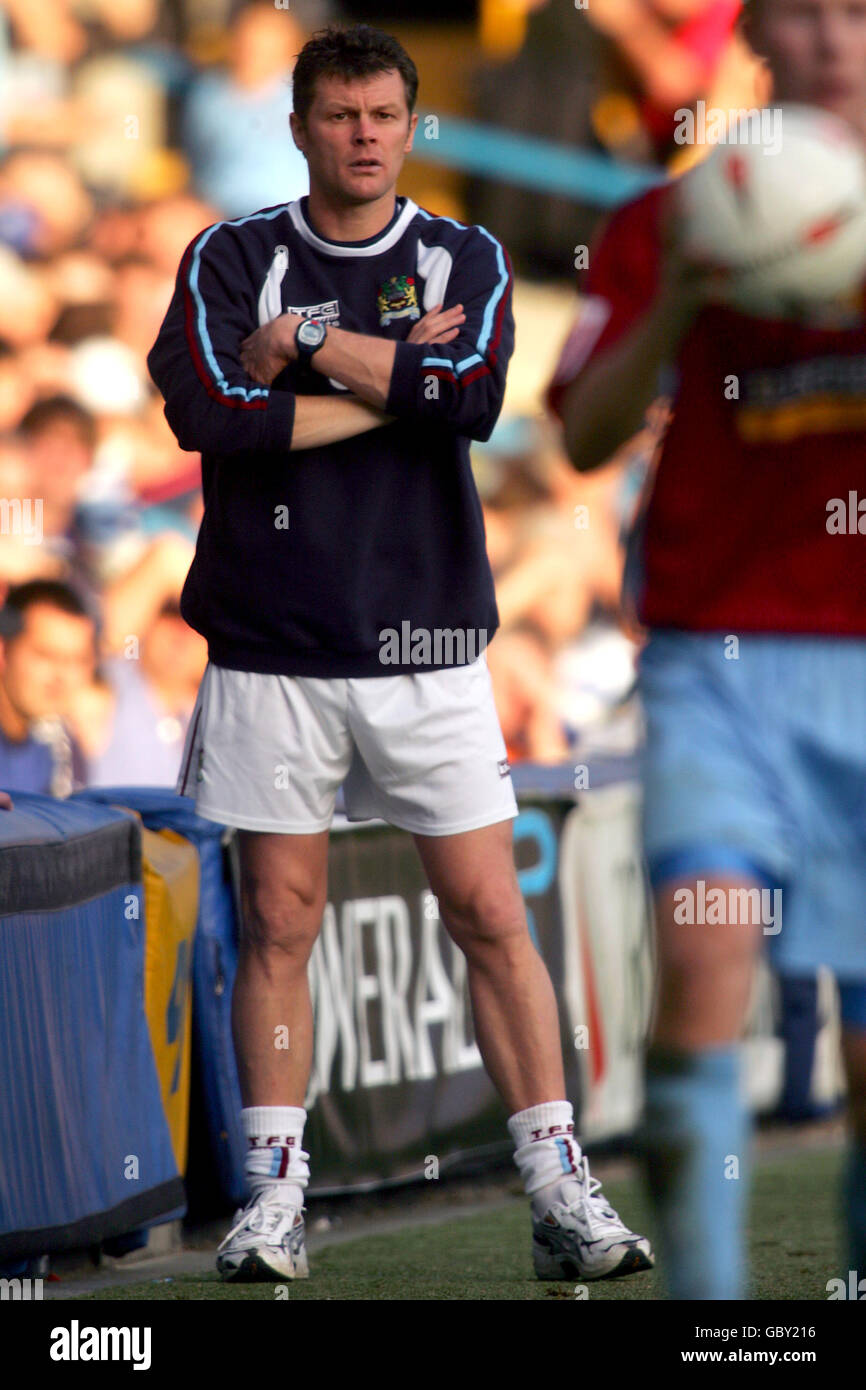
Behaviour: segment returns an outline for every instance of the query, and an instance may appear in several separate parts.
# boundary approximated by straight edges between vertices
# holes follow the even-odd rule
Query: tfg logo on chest
[[[302,306],[288,305],[284,312],[301,316],[308,319],[314,319],[326,323],[330,323],[339,326],[340,313],[338,299],[334,299],[317,304]]]

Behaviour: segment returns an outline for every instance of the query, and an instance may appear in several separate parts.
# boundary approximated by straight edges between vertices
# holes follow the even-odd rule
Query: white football
[[[723,271],[717,297],[745,313],[770,317],[798,317],[814,307],[852,294],[866,278],[866,151],[848,123],[821,109],[791,104],[766,110],[759,120],[745,116],[728,128],[724,142],[681,178],[675,188],[681,220],[681,245],[687,258]]]

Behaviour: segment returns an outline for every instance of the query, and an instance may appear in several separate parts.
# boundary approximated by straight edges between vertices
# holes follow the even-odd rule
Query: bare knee
[[[242,911],[243,927],[240,945],[244,951],[257,956],[276,969],[305,969],[318,934],[325,905],[325,883],[309,872],[294,872],[290,869],[283,872],[263,872],[248,867],[240,882],[240,907]]]
[[[519,891],[497,890],[486,884],[478,884],[459,900],[443,903],[440,898],[440,909],[450,934],[469,959],[481,963],[497,959],[519,957],[530,943],[524,906]]]
[[[704,925],[675,931],[666,935],[661,930],[659,934],[659,964],[661,977],[685,983],[704,980],[711,983],[751,974],[755,953],[752,935],[742,928],[713,927]],[[711,939],[705,934],[716,932],[715,938]]]
[[[306,967],[320,924],[324,903],[305,898],[291,890],[273,891],[259,888],[242,895],[243,927],[241,941],[241,948],[263,958],[269,958],[276,964],[282,963],[299,968]]]
[[[662,976],[684,980],[716,979],[750,973],[758,950],[760,938],[760,922],[740,919],[738,914],[685,913],[679,891],[671,888],[659,894],[656,901],[656,915],[659,964]],[[722,890],[726,895],[730,885],[722,880]]]
[[[243,925],[241,948],[277,966],[305,968],[319,929],[326,899],[326,879],[321,855],[306,858],[301,854],[278,853],[278,846],[269,845],[258,854],[248,846],[246,856],[242,857],[241,902]]]
[[[653,1035],[657,1042],[678,1046],[702,1046],[737,1040],[741,1032],[748,1009],[755,960],[759,949],[761,928],[758,922],[739,920],[740,914],[716,912],[683,913],[681,891],[670,888],[656,897],[656,917],[659,979]],[[725,890],[739,888],[737,881],[715,880],[715,887]]]

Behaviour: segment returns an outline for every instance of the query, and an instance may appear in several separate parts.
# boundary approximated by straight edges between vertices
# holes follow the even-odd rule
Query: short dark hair
[[[23,631],[27,610],[38,604],[44,604],[75,617],[84,617],[95,621],[93,614],[77,591],[67,584],[53,579],[35,579],[10,588],[6,596],[5,604],[0,611],[0,637],[7,639],[13,638]]]
[[[73,397],[63,394],[56,394],[37,401],[30,407],[19,423],[18,432],[24,439],[32,439],[59,422],[72,424],[86,448],[93,449],[97,436],[95,417]]]
[[[414,110],[418,87],[418,73],[413,61],[397,39],[366,24],[357,24],[347,28],[331,25],[315,33],[300,52],[293,71],[292,80],[294,110],[300,121],[305,123],[314,99],[316,83],[320,76],[339,76],[349,81],[396,69],[403,80],[409,114]]]

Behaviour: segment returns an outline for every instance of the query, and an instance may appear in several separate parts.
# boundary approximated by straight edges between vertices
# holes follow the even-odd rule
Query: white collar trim
[[[304,241],[325,255],[344,258],[353,257],[376,256],[391,248],[404,234],[409,223],[418,211],[417,205],[407,197],[402,211],[395,221],[379,238],[367,245],[361,246],[341,244],[323,239],[313,231],[303,214],[300,200],[291,202],[288,206],[289,215],[296,231]]]

